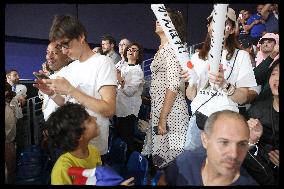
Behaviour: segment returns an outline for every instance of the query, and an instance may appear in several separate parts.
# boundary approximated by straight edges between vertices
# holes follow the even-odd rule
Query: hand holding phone
[[[46,75],[42,73],[34,72],[33,71],[33,76],[34,74],[36,78],[41,79],[51,79]]]

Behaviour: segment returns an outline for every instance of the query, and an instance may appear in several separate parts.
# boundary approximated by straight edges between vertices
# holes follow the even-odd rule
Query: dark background
[[[100,46],[102,36],[108,34],[116,38],[118,44],[121,38],[126,37],[141,44],[144,48],[145,54],[145,59],[153,57],[159,45],[159,39],[154,31],[155,23],[156,19],[150,7],[150,4],[6,4],[5,9],[5,70],[15,69],[19,71],[21,79],[34,79],[32,72],[41,68],[41,64],[45,61],[45,52],[48,42],[48,35],[54,14],[70,14],[78,17],[87,30],[88,40],[92,48],[96,46]],[[203,41],[207,33],[206,20],[213,8],[213,4],[165,4],[166,7],[180,10],[183,14],[186,20],[187,26],[187,42],[189,46],[199,43]],[[237,15],[241,9],[248,9],[255,12],[256,4],[229,4],[236,11]]]

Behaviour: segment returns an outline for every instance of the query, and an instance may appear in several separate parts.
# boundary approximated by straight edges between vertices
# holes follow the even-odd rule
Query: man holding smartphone
[[[37,80],[36,86],[46,94],[48,94],[57,105],[62,106],[67,101],[78,103],[86,107],[86,109],[90,115],[96,117],[100,131],[100,135],[92,139],[90,143],[95,145],[100,151],[102,155],[106,154],[108,149],[109,119],[115,113],[116,97],[116,71],[115,66],[110,58],[105,56],[94,56],[94,52],[90,48],[87,42],[87,35],[85,27],[81,23],[81,22],[72,16],[66,15],[62,15],[58,16],[55,16],[50,32],[49,37],[50,41],[57,43],[62,52],[75,61],[67,67],[66,74],[62,77],[56,77],[56,79],[49,79]],[[62,95],[66,95],[67,99],[62,96]]]
[[[64,76],[66,69],[67,66],[70,62],[70,58],[66,55],[62,53],[60,49],[58,49],[57,44],[54,42],[50,42],[46,50],[46,61],[49,67],[53,72],[54,70],[54,74],[50,75],[49,78],[42,72],[34,72],[34,75],[39,79],[54,79],[58,76]],[[43,101],[42,110],[44,117],[45,121],[46,121],[51,113],[54,112],[57,107],[60,107],[50,98],[53,96],[48,96],[47,94],[43,94]],[[42,93],[41,91],[38,92]]]

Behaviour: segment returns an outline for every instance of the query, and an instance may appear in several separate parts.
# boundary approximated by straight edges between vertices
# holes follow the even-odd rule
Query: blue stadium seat
[[[127,145],[121,138],[117,137],[110,137],[110,142],[108,151],[106,155],[105,161],[104,163],[110,166],[116,171],[120,174],[123,175],[125,174],[125,167],[127,159],[127,154],[126,156],[127,149]]]
[[[148,160],[142,155],[139,152],[135,151],[133,152],[132,152],[130,156],[126,166],[127,170],[125,177],[126,178],[134,177],[135,179],[134,181],[135,185],[147,185],[148,175]]]

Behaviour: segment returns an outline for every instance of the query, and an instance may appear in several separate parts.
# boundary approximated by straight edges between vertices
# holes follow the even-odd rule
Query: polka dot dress
[[[151,114],[150,127],[147,134],[143,147],[142,154],[147,155],[152,154],[153,164],[161,168],[167,165],[176,158],[176,156],[183,152],[184,148],[186,133],[188,126],[188,122],[189,118],[187,104],[185,100],[185,97],[180,87],[182,82],[180,74],[181,72],[181,68],[172,49],[169,44],[166,44],[157,52],[151,65],[152,76],[150,92],[151,98]],[[158,126],[159,119],[161,110],[163,106],[166,90],[166,88],[176,93],[177,95],[171,110],[167,118],[167,125],[169,128],[169,132],[164,135],[156,135],[153,128]]]

